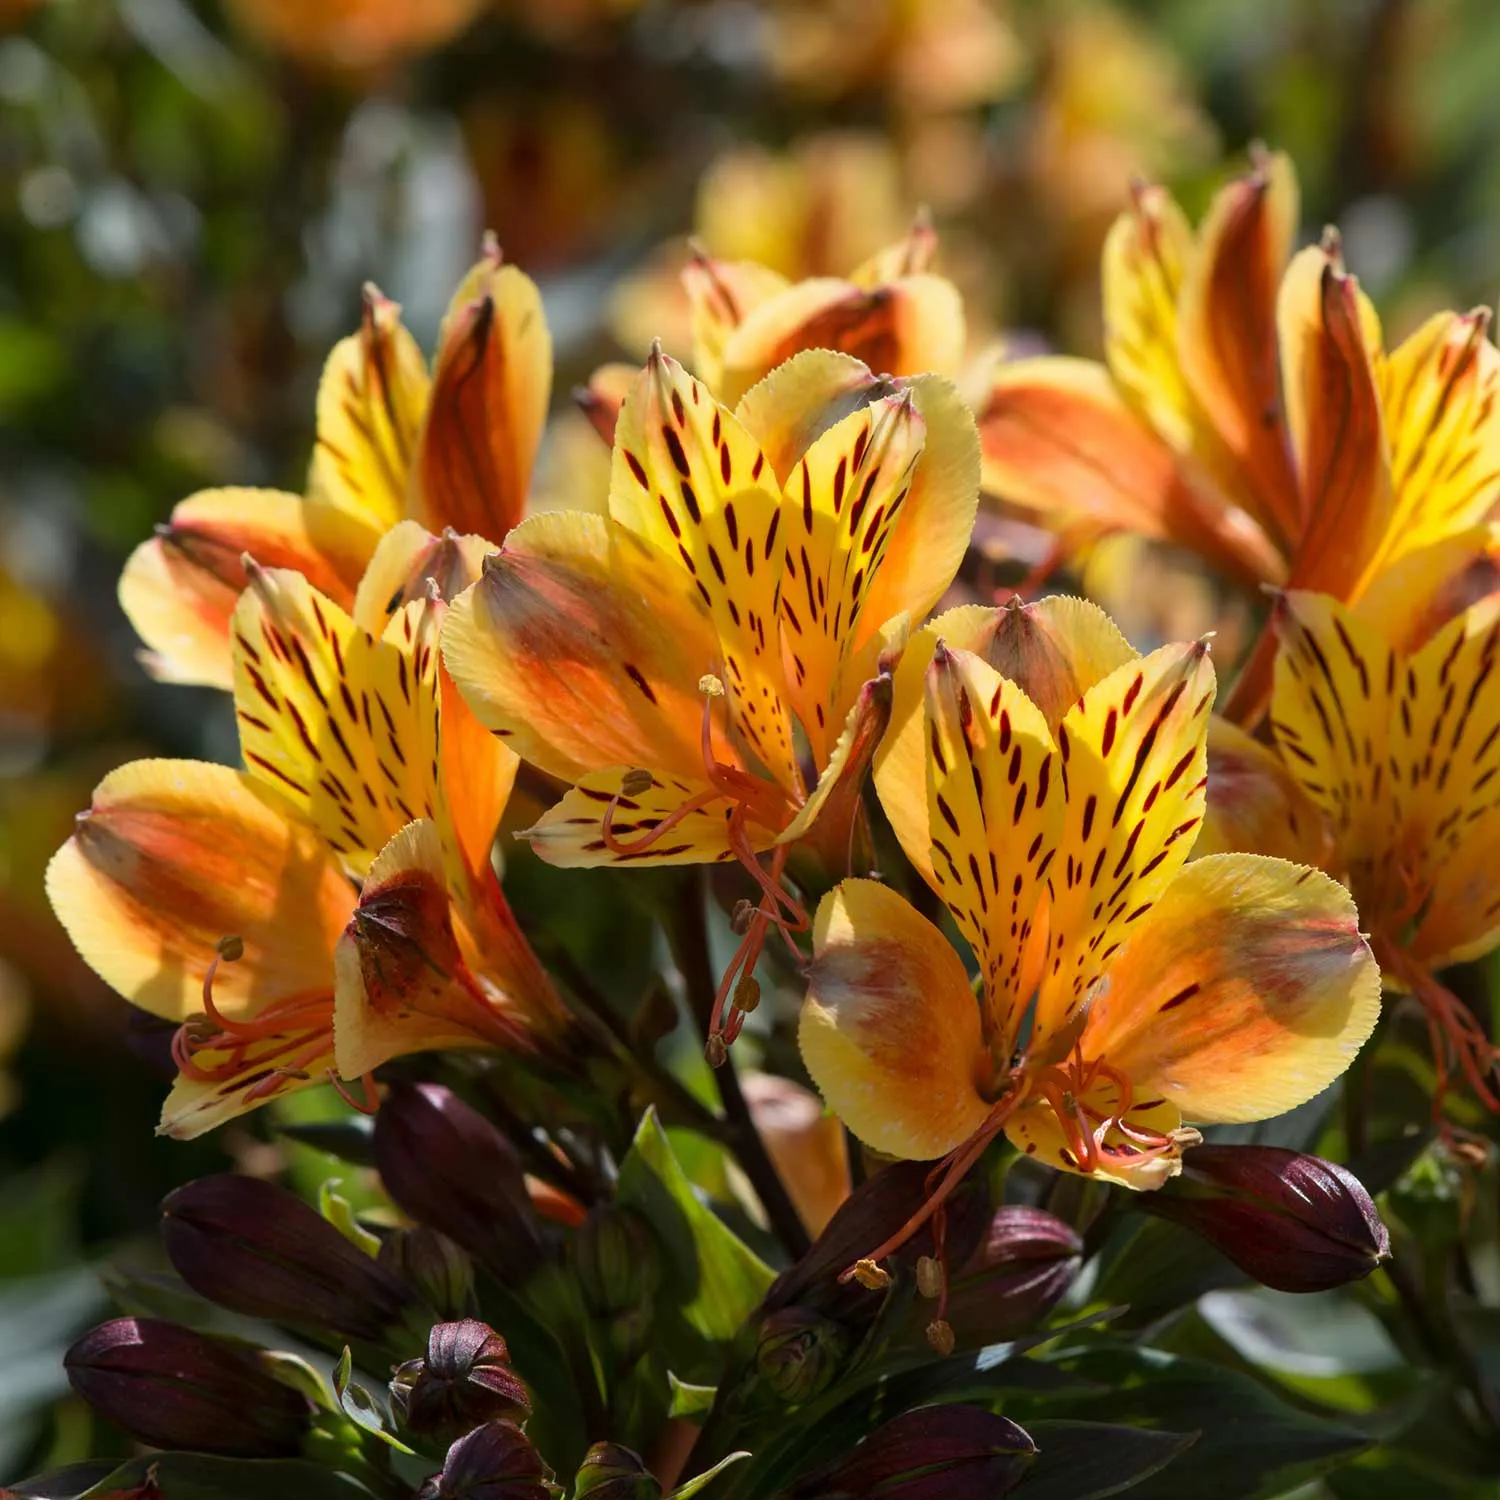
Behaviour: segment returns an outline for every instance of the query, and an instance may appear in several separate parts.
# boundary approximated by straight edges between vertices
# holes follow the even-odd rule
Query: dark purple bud
[[[93,1409],[150,1447],[250,1458],[287,1457],[297,1455],[310,1426],[309,1404],[301,1394],[276,1379],[261,1353],[160,1320],[119,1318],[96,1327],[71,1347],[63,1361],[73,1388]]]
[[[662,1493],[661,1485],[635,1453],[619,1445],[607,1442],[598,1442],[589,1449],[575,1479],[574,1500],[658,1500]]]
[[[556,1492],[548,1483],[552,1475],[538,1453],[520,1429],[507,1421],[492,1421],[459,1438],[449,1449],[441,1472],[425,1481],[416,1500],[552,1500]]]
[[[832,1384],[851,1352],[851,1339],[843,1327],[816,1312],[796,1307],[781,1309],[764,1317],[758,1331],[755,1364],[757,1373],[781,1400],[794,1405],[819,1395]]]
[[[1139,1195],[1140,1208],[1181,1224],[1208,1240],[1240,1269],[1268,1287],[1289,1293],[1329,1290],[1364,1277],[1390,1256],[1389,1235],[1371,1198],[1357,1178],[1341,1166],[1311,1155],[1269,1146],[1203,1145],[1184,1153],[1182,1176],[1155,1192]]]
[[[648,1308],[665,1274],[660,1249],[650,1223],[634,1210],[606,1204],[594,1207],[578,1230],[571,1245],[572,1263],[587,1306],[598,1317],[607,1317]]]
[[[344,1340],[378,1342],[417,1301],[410,1287],[362,1251],[297,1195],[264,1180],[222,1173],[192,1182],[174,1191],[163,1201],[162,1237],[171,1263],[197,1293],[232,1311]]]
[[[393,1232],[381,1244],[377,1262],[414,1289],[427,1307],[446,1321],[455,1321],[464,1317],[472,1310],[474,1289],[472,1261],[466,1252],[445,1235],[424,1225]]]
[[[1068,1291],[1082,1266],[1083,1242],[1073,1227],[1044,1210],[1020,1205],[1004,1205],[995,1212],[984,1240],[971,1258],[951,1279],[946,1319],[967,1347],[1015,1338],[1033,1329]]]
[[[920,1208],[927,1198],[931,1162],[897,1162],[880,1170],[852,1193],[833,1216],[809,1252],[775,1281],[763,1305],[768,1312],[792,1305],[812,1307],[841,1321],[858,1319],[880,1305],[881,1293],[868,1291],[853,1281],[839,1286],[838,1275],[884,1242]],[[988,1195],[978,1176],[973,1174],[943,1204],[945,1223],[944,1248],[949,1265],[963,1265],[983,1238],[989,1219]],[[922,1256],[933,1256],[936,1248],[930,1221],[891,1258],[895,1265],[913,1267]]]
[[[519,1157],[512,1146],[492,1123],[440,1084],[391,1083],[374,1128],[375,1159],[382,1180],[393,1201],[415,1220],[439,1230],[496,1273],[512,1279],[528,1270],[539,1258],[540,1243]]]
[[[526,1386],[510,1366],[508,1349],[502,1337],[476,1318],[435,1325],[429,1332],[426,1358],[410,1360],[398,1367],[390,1386],[393,1402],[406,1428],[418,1435],[445,1442],[488,1421],[530,1414],[530,1400]]]
[[[921,1408],[894,1418],[837,1461],[808,1476],[789,1493],[797,1500],[951,1500],[971,1496],[1002,1500],[1022,1481],[1038,1450],[1026,1432],[1016,1424],[983,1408],[956,1404]]]

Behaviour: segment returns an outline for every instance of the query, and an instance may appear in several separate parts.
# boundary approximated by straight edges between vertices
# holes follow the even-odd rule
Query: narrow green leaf
[[[671,1398],[668,1415],[672,1418],[702,1416],[711,1410],[717,1393],[717,1386],[692,1384],[681,1380],[669,1370],[668,1377],[671,1389]]]
[[[667,1496],[665,1500],[686,1500],[702,1491],[720,1474],[732,1465],[751,1456],[747,1451],[737,1451],[728,1455],[708,1470],[675,1489]]]

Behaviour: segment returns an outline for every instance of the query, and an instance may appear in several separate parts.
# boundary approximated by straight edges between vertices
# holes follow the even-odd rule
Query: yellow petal
[[[523,513],[551,394],[553,345],[537,285],[515,266],[501,264],[499,249],[492,244],[456,290],[442,327],[417,469],[417,518],[434,533],[449,528],[501,542]]]
[[[554,511],[533,517],[514,530],[479,582],[451,605],[442,634],[447,667],[477,719],[524,759],[567,782],[605,768],[655,767],[677,776],[702,777],[701,731],[704,700],[698,682],[718,665],[719,645],[705,607],[675,566],[627,530],[596,514]],[[720,736],[715,745],[718,757],[732,764],[736,756]]]
[[[435,643],[412,641],[405,650],[389,639],[377,641],[297,574],[281,570],[255,570],[234,616],[236,716],[247,770],[286,797],[316,825],[357,876],[393,833],[413,819],[435,813],[432,758],[422,748],[436,743]],[[409,633],[426,605],[411,605],[394,617]]]
[[[512,1048],[526,1045],[524,1032],[487,1002],[463,958],[453,929],[440,836],[431,821],[419,820],[400,830],[376,857],[336,953],[335,1054],[339,1073],[348,1078],[359,1077],[395,1056],[417,1051],[485,1046]]]
[[[300,497],[272,490],[226,489],[201,492],[179,503],[158,535],[135,550],[120,576],[120,604],[147,648],[145,664],[159,680],[228,688],[232,683],[228,623],[246,580],[242,557],[247,553],[264,566],[294,568],[335,601],[348,602],[367,557],[335,526],[323,525]]]
[[[381,541],[359,581],[351,612],[355,624],[377,637],[384,633],[394,615],[406,604],[427,599],[429,588],[435,585],[441,598],[450,601],[479,578],[484,558],[496,550],[495,545],[480,536],[434,535],[413,520],[399,522]]]
[[[1262,744],[1216,714],[1209,723],[1207,754],[1208,789],[1204,819],[1192,852],[1195,858],[1217,853],[1244,852],[1273,856],[1304,864],[1322,865],[1331,854],[1320,809],[1309,799],[1276,751]]]
[[[1343,887],[1321,872],[1284,861],[1245,855],[1219,855],[1188,865],[1129,936],[1093,1000],[1082,1044],[1085,1055],[1102,1057],[1132,1080],[1137,1100],[1164,1097],[1194,1123],[1247,1122],[1278,1116],[1315,1096],[1341,1075],[1374,1027],[1380,1008],[1380,972],[1360,931],[1353,900]]]
[[[775,270],[751,260],[725,261],[697,252],[682,270],[682,283],[689,302],[694,369],[711,391],[722,396],[725,345],[738,327],[756,307],[785,290],[789,282]]]
[[[1064,718],[1057,734],[1066,793],[1066,819],[1051,872],[1051,937],[1029,1045],[1042,1056],[1068,1032],[1086,998],[1118,948],[1170,884],[1192,847],[1204,811],[1207,725],[1216,685],[1205,644],[1167,646],[1138,661],[1127,663],[1096,684]]]
[[[1465,817],[1462,840],[1440,860],[1428,896],[1427,905],[1409,945],[1411,956],[1430,973],[1454,964],[1481,958],[1500,946],[1500,878],[1494,853],[1500,836],[1500,807],[1493,801],[1470,821]],[[1496,779],[1492,775],[1485,785],[1493,791]],[[1489,765],[1477,775],[1488,775]]]
[[[1376,379],[1378,327],[1353,278],[1346,274],[1336,254],[1310,247],[1295,257],[1284,280],[1278,307],[1287,409],[1306,515],[1291,571],[1291,585],[1350,598],[1390,521],[1392,502],[1390,468]]]
[[[1080,1172],[1080,1167],[1050,1102],[1036,1095],[1027,1101],[1007,1123],[1006,1135],[1019,1152],[1057,1170]],[[1116,1126],[1105,1132],[1100,1166],[1086,1175],[1137,1191],[1152,1191],[1180,1172],[1180,1156],[1171,1152],[1145,1158]],[[1123,1119],[1133,1129],[1168,1135],[1182,1124],[1182,1116],[1175,1106],[1164,1098],[1137,1097]],[[1078,1105],[1102,1119],[1111,1119],[1123,1100],[1117,1083],[1104,1074],[1084,1095],[1076,1096]]]
[[[333,948],[354,904],[354,892],[312,827],[298,819],[282,799],[230,768],[187,761],[148,760],[127,764],[104,778],[74,834],[48,866],[47,890],[54,909],[88,965],[133,1004],[177,1022],[203,1010],[202,985],[221,938],[235,936],[245,945],[242,959],[219,965],[213,987],[215,1006],[230,1019],[251,1016],[271,1005],[331,990]]]
[[[800,1015],[799,1040],[805,1066],[827,1103],[861,1141],[878,1151],[903,1159],[932,1160],[957,1147],[980,1127],[990,1108],[981,1092],[990,1067],[981,1041],[979,1009],[958,956],[940,933],[895,893],[869,880],[843,882],[821,902],[814,923],[814,954],[808,994]]]
[[[1152,185],[1136,191],[1132,205],[1116,219],[1105,241],[1102,263],[1102,291],[1105,321],[1105,352],[1111,375],[1134,409],[1175,449],[1186,452],[1192,447],[1199,415],[1180,366],[1177,335],[1178,302],[1184,271],[1194,254],[1193,233],[1185,215],[1165,189]]]
[[[573,395],[576,403],[605,446],[606,455],[613,447],[616,426],[620,410],[638,375],[637,367],[621,362],[609,362],[597,368],[584,386],[575,388]]]
[[[1398,650],[1413,652],[1465,608],[1494,590],[1500,577],[1496,564],[1500,556],[1500,526],[1487,522],[1417,548],[1399,550],[1388,564],[1377,563],[1351,605],[1356,616],[1377,628]]]
[[[895,672],[891,724],[877,752],[873,769],[881,802],[902,846],[918,870],[931,882],[931,846],[926,783],[927,737],[924,716],[925,676],[939,639],[955,650],[975,653],[1004,677],[1017,684],[1041,712],[1049,731],[1054,733],[1063,716],[1094,683],[1137,655],[1102,611],[1087,601],[1061,596],[1050,596],[1028,605],[1015,602],[1002,607],[962,606],[946,612],[912,637]]]
[[[1287,768],[1324,817],[1344,862],[1376,858],[1393,849],[1399,811],[1388,768],[1388,726],[1398,666],[1394,651],[1381,635],[1326,595],[1290,591],[1278,597],[1272,619],[1280,642],[1274,669],[1271,727]]]
[[[952,283],[936,275],[910,275],[869,290],[836,278],[811,278],[763,301],[742,320],[723,344],[720,394],[726,402],[734,402],[779,364],[806,349],[832,349],[854,356],[878,375],[909,376],[927,372],[956,374],[962,360],[965,336],[962,300]]]
[[[903,238],[877,251],[849,273],[848,281],[862,288],[869,289],[930,270],[937,253],[938,237],[926,212],[921,212]]]
[[[926,693],[928,803],[934,886],[976,955],[986,991],[989,1023],[986,1035],[996,1056],[1010,1057],[1024,1012],[1036,983],[1038,904],[1056,872],[1057,843],[1064,824],[1065,770],[1040,713],[1016,685],[1001,677],[977,656],[939,645],[927,674]]]
[[[1122,529],[1160,540],[1172,540],[1204,554],[1236,579],[1251,583],[1282,578],[1285,570],[1279,554],[1263,530],[1218,493],[1207,473],[1186,456],[1178,453],[1129,407],[1103,367],[1084,360],[1050,356],[1001,365],[977,416],[986,492],[1036,513],[1040,523],[1059,533]]]
[[[1248,480],[1240,495],[1266,533],[1286,546],[1299,535],[1302,511],[1283,409],[1277,358],[1276,310],[1278,287],[1297,230],[1299,195],[1290,159],[1277,152],[1257,163],[1252,171],[1218,193],[1200,229],[1198,253],[1187,267],[1182,288],[1178,330],[1181,367],[1190,389],[1216,429],[1219,440]]]
[[[308,479],[308,501],[315,510],[328,513],[329,524],[342,523],[360,538],[367,557],[383,534],[406,513],[418,438],[428,399],[429,379],[419,348],[401,322],[399,306],[368,287],[361,331],[337,343],[325,365],[317,399],[317,438]]]
[[[710,612],[722,649],[722,677],[736,726],[772,776],[789,791],[799,786],[790,720],[783,706],[785,691],[776,626],[779,587],[792,519],[762,450],[738,419],[670,358],[655,351],[623,408],[617,427],[610,497],[610,517],[654,547],[664,559],[677,559]]]

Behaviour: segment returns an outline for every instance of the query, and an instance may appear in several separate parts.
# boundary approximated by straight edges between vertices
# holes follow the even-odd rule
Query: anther
[[[236,935],[227,935],[219,940],[216,945],[216,952],[219,958],[226,962],[235,962],[243,956],[244,946],[242,938]]]
[[[736,1008],[746,1014],[753,1013],[758,1007],[761,997],[761,985],[750,973],[742,973],[736,984],[733,997],[733,1002]]]
[[[935,1300],[943,1295],[946,1279],[942,1265],[935,1257],[924,1255],[918,1258],[916,1265],[916,1276],[919,1293],[925,1298]]]
[[[701,676],[698,685],[699,691],[711,698],[718,698],[724,696],[725,690],[722,680],[712,673]]]
[[[642,769],[632,769],[627,771],[621,782],[620,790],[622,795],[634,798],[643,795],[654,785],[654,779],[650,772]]]
[[[892,1276],[872,1259],[865,1258],[856,1262],[849,1273],[865,1289],[873,1291],[881,1291],[889,1288],[892,1283]]]
[[[732,932],[737,936],[744,936],[748,931],[757,911],[756,905],[747,899],[741,898],[735,903],[730,916],[729,924]]]
[[[956,1341],[953,1329],[946,1320],[938,1319],[928,1324],[925,1331],[928,1343],[939,1356],[946,1358],[954,1352]]]
[[[728,1051],[727,1046],[722,1036],[716,1032],[709,1035],[705,1044],[704,1055],[710,1067],[716,1069],[722,1066],[727,1059]]]

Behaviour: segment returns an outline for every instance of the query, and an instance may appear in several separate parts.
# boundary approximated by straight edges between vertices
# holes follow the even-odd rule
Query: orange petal
[[[451,532],[436,537],[416,522],[408,520],[401,522],[383,537],[360,580],[351,611],[355,624],[377,637],[384,633],[393,617],[408,603],[426,600],[433,585],[442,599],[449,602],[479,578],[484,558],[496,550],[495,545],[480,536],[460,536]]]
[[[1336,253],[1311,247],[1294,258],[1283,285],[1278,312],[1285,369],[1287,410],[1299,460],[1299,476],[1307,514],[1292,566],[1292,585],[1350,598],[1388,525],[1392,503],[1390,472],[1374,364],[1379,335],[1353,278],[1345,273]]]
[[[551,392],[553,344],[536,285],[515,266],[501,264],[499,249],[491,242],[454,294],[441,330],[426,424],[420,442],[416,515],[434,533],[449,527],[500,543],[523,515]]]
[[[1281,756],[1216,714],[1209,723],[1207,754],[1207,802],[1203,823],[1193,849],[1194,857],[1227,852],[1245,852],[1274,856],[1303,864],[1322,865],[1331,854],[1320,811],[1289,772]]]
[[[919,212],[906,235],[892,244],[884,247],[868,258],[849,274],[848,280],[856,286],[869,289],[903,278],[929,272],[938,252],[938,236],[925,209]]]
[[[1276,294],[1298,225],[1299,195],[1291,161],[1277,152],[1256,163],[1253,171],[1219,192],[1200,229],[1199,248],[1184,277],[1179,316],[1179,347],[1182,371],[1193,394],[1248,479],[1244,498],[1254,503],[1254,518],[1271,537],[1286,547],[1300,534],[1303,512],[1282,403],[1277,354]]]
[[[792,519],[763,451],[743,425],[676,362],[656,350],[626,402],[618,423],[610,496],[610,517],[654,547],[663,559],[676,559],[710,612],[722,649],[722,678],[736,726],[774,779],[790,791],[799,785],[776,627],[779,589]]]
[[[156,537],[137,548],[127,563],[119,583],[120,604],[148,649],[143,659],[150,673],[161,680],[227,688],[233,683],[229,644],[229,620],[247,579],[241,558],[247,553],[264,566],[293,568],[336,601],[349,601],[368,555],[320,518],[300,497],[272,490],[228,489],[201,492],[179,503]]]
[[[1038,1095],[1027,1101],[1006,1124],[1006,1135],[1017,1150],[1037,1161],[1062,1171],[1080,1172],[1080,1165],[1049,1101]],[[1137,1191],[1152,1191],[1180,1172],[1180,1156],[1174,1152],[1145,1157],[1115,1125],[1104,1133],[1100,1166],[1086,1175]],[[1123,1120],[1132,1128],[1165,1136],[1181,1126],[1181,1114],[1169,1100],[1146,1097],[1126,1110]],[[1084,1094],[1076,1096],[1077,1106],[1104,1120],[1112,1119],[1122,1104],[1121,1090],[1114,1080],[1103,1074]]]
[[[1247,582],[1280,579],[1284,570],[1279,554],[1260,528],[1216,492],[1206,474],[1157,435],[1126,403],[1103,367],[1078,359],[1049,357],[1002,364],[978,413],[985,491],[1036,513],[1041,523],[1056,531],[1122,529],[1161,540],[1172,540],[1203,553],[1236,579]]]
[[[610,362],[596,369],[585,385],[574,390],[574,400],[608,449],[612,449],[619,412],[637,377],[637,367],[620,362]]]
[[[475,586],[451,605],[442,633],[446,665],[477,719],[524,759],[571,783],[589,771],[637,766],[695,779],[703,776],[701,677],[718,665],[719,645],[706,611],[677,568],[627,530],[597,515],[555,511],[535,516],[516,529]],[[730,764],[737,758],[720,735],[715,754]]]
[[[299,819],[282,799],[230,768],[187,761],[148,760],[131,763],[105,777],[73,836],[54,857],[47,874],[48,899],[83,957],[112,987],[141,1008],[176,1022],[203,1011],[202,985],[221,938],[237,936],[245,946],[242,959],[219,966],[213,988],[215,1006],[230,1019],[251,1016],[274,1004],[331,990],[333,948],[354,904],[354,892],[313,828]]]
[[[1353,900],[1342,886],[1319,871],[1273,859],[1233,854],[1208,857],[1188,865],[1129,937],[1092,1002],[1082,1044],[1086,1056],[1104,1058],[1131,1079],[1137,1099],[1166,1098],[1187,1120],[1201,1123],[1254,1121],[1282,1114],[1318,1094],[1342,1074],[1375,1025],[1380,1009],[1380,972],[1360,931]]]
[[[369,556],[381,536],[406,513],[419,432],[428,401],[429,379],[419,348],[400,321],[400,307],[371,287],[366,289],[364,318],[360,331],[336,344],[325,365],[317,400],[317,438],[308,478],[308,503],[332,525],[343,526]]]
[[[689,301],[693,349],[693,367],[709,389],[722,396],[725,346],[738,327],[757,306],[784,291],[789,284],[783,275],[754,261],[720,261],[700,251],[694,254],[682,272],[682,285]]]
[[[814,923],[814,957],[798,1030],[803,1061],[828,1105],[861,1141],[878,1151],[903,1159],[927,1160],[940,1157],[974,1134],[990,1110],[982,1091],[991,1069],[981,1038],[978,1006],[959,958],[942,934],[892,891],[870,880],[844,881],[821,902]]]
[[[346,1078],[360,1077],[395,1056],[417,1051],[486,1046],[508,1049],[529,1045],[520,1027],[487,1001],[463,958],[452,924],[441,841],[433,823],[421,819],[398,832],[372,863],[357,906],[337,947],[334,1031],[337,1067]]]
[[[1064,718],[1057,734],[1066,792],[1066,819],[1051,872],[1051,944],[1036,1008],[1031,1044],[1042,1056],[1067,1035],[1089,993],[1119,947],[1170,884],[1192,848],[1205,807],[1207,723],[1216,685],[1205,644],[1166,646],[1138,661],[1127,663],[1096,684]]]

